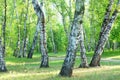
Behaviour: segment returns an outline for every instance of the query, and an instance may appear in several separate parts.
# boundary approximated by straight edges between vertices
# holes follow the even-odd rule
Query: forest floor
[[[73,70],[73,74],[72,77],[68,78],[69,77],[61,77],[58,75],[62,65],[65,55],[64,53],[60,53],[56,54],[52,53],[49,54],[50,57],[49,58],[50,62],[49,63],[50,67],[48,68],[39,68],[40,64],[40,54],[35,54],[33,57],[33,59],[20,58],[16,58],[12,56],[7,56],[6,59],[6,63],[8,71],[9,72],[6,72],[0,73],[0,80],[119,80],[120,78],[120,51],[105,51],[102,57],[101,63],[101,67],[89,68],[79,68],[77,67],[81,64],[80,63],[79,53],[77,53],[76,62]],[[87,53],[88,59],[88,63],[89,63],[93,54],[93,52],[89,52],[91,53]]]

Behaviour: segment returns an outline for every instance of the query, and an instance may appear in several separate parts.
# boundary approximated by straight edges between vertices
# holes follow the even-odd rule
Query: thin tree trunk
[[[41,55],[42,53],[41,63],[40,67],[49,67],[48,57],[47,50],[46,36],[45,25],[45,18],[44,13],[42,8],[43,4],[43,1],[41,1],[41,6],[38,0],[32,0],[32,3],[35,11],[39,19],[38,22],[40,29],[40,34],[41,48]]]
[[[7,71],[6,65],[5,64],[3,51],[2,43],[2,39],[0,37],[0,72],[4,72]]]
[[[90,52],[91,50],[93,50],[93,46],[92,46],[93,45],[92,42],[93,40],[92,39],[94,39],[92,38],[93,37],[93,33],[90,33],[90,41],[88,41],[88,43],[87,43],[88,52]],[[92,18],[94,17],[92,16],[92,18],[90,18],[90,32],[92,32]],[[93,15],[93,14],[92,14]]]
[[[68,40],[69,38],[70,31],[70,27],[72,24],[73,19],[72,16],[72,2],[73,1],[69,0],[69,10],[68,14],[69,16],[68,15],[69,19],[69,25],[67,33],[68,31]]]
[[[69,0],[69,21],[70,25],[72,21],[72,2],[73,1]],[[69,30],[69,29],[68,28],[68,30]],[[68,32],[69,34],[69,31]]]
[[[23,57],[26,57],[27,56],[26,52],[27,54],[27,50],[28,38],[26,37],[23,43]]]
[[[106,47],[109,51],[110,49],[110,41],[108,40],[106,44]]]
[[[61,15],[62,17],[62,21],[64,28],[64,30],[66,34],[66,36],[69,40],[69,34],[66,26],[65,17],[62,11]]]
[[[40,32],[39,23],[40,22],[37,22],[36,31],[34,35],[33,42],[32,41],[32,46],[30,48],[27,58],[32,58],[33,54],[37,41],[38,37],[38,33]],[[38,19],[38,21],[39,21],[39,20]]]
[[[14,8],[16,12],[17,25],[18,34],[17,32],[18,39],[16,44],[16,48],[15,48],[13,56],[18,57],[18,56],[20,53],[20,28],[18,24],[19,23],[18,18],[19,20],[18,13],[18,12],[16,8],[16,0],[14,0]]]
[[[49,67],[48,60],[47,49],[46,36],[45,28],[44,23],[41,24],[40,22],[41,26],[40,29],[41,27],[40,31],[41,29],[40,36],[40,40],[41,44],[40,42],[41,46],[41,51],[42,55],[40,68],[41,67]]]
[[[22,58],[23,56],[23,39],[20,44],[20,48],[19,53],[17,56],[18,58]]]
[[[114,2],[114,0],[109,0],[109,3],[106,9],[106,11],[102,25],[100,34],[100,38],[101,36],[109,22],[110,18],[111,10],[112,10],[112,6]]]
[[[14,54],[15,58],[16,56],[17,58],[20,53],[20,30],[18,25],[17,24],[18,34],[18,38],[15,51]]]
[[[110,33],[111,30],[112,24],[114,21],[116,17],[117,11],[117,10],[114,11],[111,17],[111,20],[110,17],[110,13],[112,8],[113,0],[109,0],[109,3],[106,10],[105,16],[103,21],[102,28],[100,34],[98,43],[94,52],[94,54],[90,64],[90,66],[100,66],[100,62],[101,56],[103,52],[103,50],[107,40],[105,40],[109,38],[108,37]],[[105,33],[107,30],[107,28],[109,28],[109,27],[110,25],[110,29],[109,29],[108,30],[109,33]],[[119,6],[119,1],[118,4]]]
[[[90,20],[90,33],[91,31],[90,37],[90,41],[88,47],[90,50],[87,51],[91,51],[92,50],[93,51],[95,49],[93,44],[94,42],[93,43],[94,36],[92,36],[96,34],[93,33],[93,28],[92,30],[93,24],[94,12],[93,4],[93,0],[91,2],[92,8],[92,12],[91,16],[89,20]]]
[[[0,36],[0,72],[4,72],[7,71],[7,70],[4,59],[6,46],[5,45],[6,41],[5,43],[6,37],[5,39],[6,26],[6,15],[7,17],[6,13],[7,9],[7,4],[6,0],[4,0],[4,18],[3,31],[3,38],[4,42],[3,43],[3,47],[2,44],[2,40]]]
[[[60,72],[59,74],[62,76],[66,76],[70,77],[72,74],[73,67],[75,62],[76,53],[79,42],[80,33],[82,24],[82,18],[84,13],[83,9],[84,11],[84,0],[76,0],[76,7],[75,11],[74,20],[71,27],[71,32],[69,38],[69,42],[67,50],[67,55],[66,56]]]
[[[96,27],[94,27],[93,35],[94,33],[93,38],[94,36],[94,44],[93,42],[94,46],[94,50],[95,49],[97,44],[96,41],[97,43],[96,34]]]
[[[103,52],[103,50],[107,41],[110,34],[111,28],[112,30],[112,25],[114,22],[117,16],[118,11],[117,10],[116,8],[112,15],[110,20],[109,21],[108,25],[106,27],[103,31],[101,35],[100,33],[101,37],[99,38],[98,45],[96,47],[93,57],[90,64],[91,67],[98,66],[100,66],[100,62],[101,56]]]
[[[88,67],[87,59],[86,54],[86,50],[84,44],[84,37],[83,30],[83,26],[81,25],[80,38],[80,47],[81,59],[81,63],[79,67],[84,68]]]
[[[54,39],[54,36],[53,31],[51,26],[50,29],[52,41],[53,49],[54,54],[55,53],[57,53],[56,47]]]
[[[6,44],[6,18],[7,14],[6,16],[7,8],[7,4],[6,0],[4,0],[4,18],[3,31],[3,56],[5,56]]]
[[[23,57],[26,57],[27,45],[27,28],[26,24],[27,26],[28,13],[29,4],[29,0],[27,2],[27,6],[26,11],[27,9],[26,16],[24,24],[24,33],[23,46]]]
[[[65,21],[66,16],[64,11],[63,8],[66,8],[62,6],[63,4],[62,0],[60,6],[61,7],[61,11],[60,12],[59,7],[56,2],[55,0],[54,2],[56,6],[55,6],[62,17],[62,23],[64,28],[64,32],[65,32],[67,38],[69,39],[69,34],[68,29],[66,25],[66,19]],[[69,8],[70,10],[71,5]],[[68,12],[69,16],[71,15],[69,14]],[[70,0],[69,3],[70,5]],[[69,18],[71,18],[70,16]]]

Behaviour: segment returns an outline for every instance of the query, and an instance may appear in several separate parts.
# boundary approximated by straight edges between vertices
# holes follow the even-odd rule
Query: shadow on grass
[[[120,78],[120,71],[119,73],[120,69],[120,66],[112,66],[114,67],[110,66],[102,66],[104,67],[94,68],[80,69],[74,69],[73,76],[71,77],[63,77],[56,75],[51,77],[50,75],[48,78],[42,79],[45,80],[119,80]]]
[[[101,67],[99,68],[93,68],[81,69],[76,67],[78,67],[80,63],[80,59],[76,59],[76,61],[75,68],[73,72],[73,76],[70,78],[66,77],[62,77],[58,76],[60,70],[63,62],[63,60],[56,60],[50,61],[50,67],[48,68],[39,68],[40,64],[40,58],[38,57],[36,57],[32,59],[20,58],[9,57],[5,59],[7,60],[7,66],[8,72],[6,73],[0,73],[0,80],[119,80],[120,78],[120,62],[116,61],[118,62],[112,61],[101,61]],[[105,52],[103,56],[108,57],[114,56],[118,56],[119,51],[115,51],[117,52]],[[90,61],[90,58],[88,58],[88,61]],[[91,53],[90,55],[92,55]]]
[[[10,66],[10,65],[8,66],[10,70],[9,72],[0,74],[0,80],[119,80],[120,78],[120,65],[116,65],[110,64],[112,65],[107,64],[107,66],[104,62],[104,65],[100,67],[94,68],[84,68],[86,69],[80,68],[75,68],[73,71],[73,76],[69,78],[70,77],[62,77],[58,76],[61,66],[61,63],[52,63],[55,64],[48,68],[40,68],[40,69],[37,67],[35,67],[39,65],[38,64],[26,65],[21,65],[15,66],[17,65],[12,66],[14,65]]]

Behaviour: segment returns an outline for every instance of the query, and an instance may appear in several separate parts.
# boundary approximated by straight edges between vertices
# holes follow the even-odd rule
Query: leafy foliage
[[[46,23],[47,39],[47,43],[48,51],[51,52],[53,51],[53,45],[51,40],[52,38],[50,29],[52,28],[55,43],[57,51],[65,51],[67,46],[68,41],[67,41],[68,39],[65,32],[63,22],[62,20],[64,17],[65,25],[67,28],[68,32],[69,32],[71,23],[73,18],[75,5],[75,1],[73,0],[46,0],[48,1],[44,1],[45,7]],[[18,26],[20,29],[20,37],[21,41],[22,41],[24,33],[24,25],[27,9],[26,11],[27,6],[27,2],[29,1],[28,15],[27,24],[27,29],[28,43],[29,43],[27,48],[29,49],[30,45],[31,46],[36,28],[37,20],[37,18],[33,8],[33,6],[30,0],[9,0],[7,2],[7,21],[6,34],[6,38],[7,54],[8,54],[12,55],[16,46],[16,45],[18,38],[17,34],[18,34]],[[98,40],[98,36],[100,32],[101,27],[101,23],[102,23],[107,5],[109,0],[90,0],[88,1],[86,0],[85,6],[84,25],[85,43],[86,48],[88,49],[89,45],[91,46],[91,50],[94,50],[95,45]],[[120,20],[119,22],[120,17],[120,15],[117,19],[113,29],[110,36],[110,42],[115,42],[120,43],[120,29],[119,31],[120,25]],[[0,11],[0,28],[1,28],[2,28],[4,17],[3,19],[4,13],[3,14],[4,8],[4,0],[0,0],[0,6],[1,4]],[[39,46],[39,40],[35,48],[38,53]],[[114,3],[113,11],[116,6],[116,3],[115,5]],[[1,29],[0,30],[0,34],[2,37],[2,33]],[[115,3],[117,2],[117,0],[115,0]],[[18,11],[18,17],[17,14],[16,14]],[[70,1],[72,2],[70,3],[69,1]]]

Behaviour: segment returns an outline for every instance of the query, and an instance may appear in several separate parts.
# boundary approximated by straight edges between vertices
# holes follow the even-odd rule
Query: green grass
[[[69,77],[64,77],[58,76],[60,70],[63,62],[63,60],[50,60],[50,67],[48,68],[39,68],[40,64],[40,54],[35,54],[33,58],[34,59],[19,58],[15,58],[11,56],[4,58],[6,59],[6,63],[8,71],[9,72],[4,72],[0,73],[0,80],[119,80],[120,78],[120,62],[116,61],[101,61],[102,66],[101,67],[93,68],[89,68],[83,69],[77,67],[80,65],[80,60],[78,57],[76,60],[75,66],[74,68],[72,77],[68,78]],[[103,57],[106,58],[118,59],[119,53],[119,51],[106,51],[105,53],[104,51]],[[61,57],[65,56],[65,53],[62,52],[57,54],[51,53],[50,52],[49,56],[58,58]],[[91,57],[93,54],[93,52],[89,53],[87,53],[88,58],[88,62],[90,62]],[[77,54],[79,54],[78,52]]]
[[[120,59],[119,55],[120,57],[120,50],[115,50],[117,51],[104,51],[102,55],[103,58],[112,57],[113,57],[117,56],[118,58],[116,59]],[[87,52],[87,56],[90,57],[92,57],[94,52],[93,51],[91,52]],[[78,54],[78,53],[77,52],[77,54]]]

